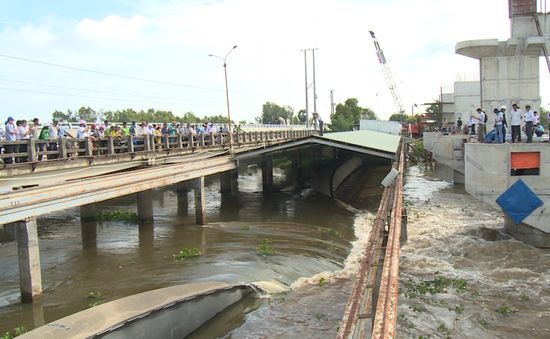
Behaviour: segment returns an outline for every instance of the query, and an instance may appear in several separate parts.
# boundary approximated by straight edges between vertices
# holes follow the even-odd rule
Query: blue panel
[[[501,195],[496,201],[506,214],[518,225],[537,208],[543,205],[543,203],[529,187],[520,179],[519,179],[503,193]]]

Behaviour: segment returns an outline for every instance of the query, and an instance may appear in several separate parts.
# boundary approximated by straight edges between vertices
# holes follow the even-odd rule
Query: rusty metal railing
[[[350,297],[346,306],[337,337],[341,339],[346,338],[395,338],[395,331],[397,307],[400,240],[401,236],[402,198],[403,178],[405,158],[405,148],[402,144],[397,164],[399,173],[394,185],[385,188],[361,262]],[[388,235],[384,232],[390,208],[391,216]],[[381,277],[379,271],[380,261],[383,261]]]

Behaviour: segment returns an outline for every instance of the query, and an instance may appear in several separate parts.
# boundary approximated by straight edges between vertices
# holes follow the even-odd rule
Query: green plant
[[[456,304],[453,308],[449,308],[449,311],[455,311],[456,314],[462,314],[464,311],[464,306],[461,304],[457,305]]]
[[[250,228],[248,225],[245,225],[243,226],[239,229],[247,231],[251,229]]]
[[[326,319],[328,318],[326,314],[321,312],[317,312],[316,315],[316,319],[319,320]]]
[[[482,317],[479,321],[480,325],[484,327],[485,328],[489,327],[488,326],[488,322],[484,319]]]
[[[102,297],[102,293],[99,291],[92,291],[88,293],[87,298],[90,299],[97,299]]]
[[[530,299],[530,298],[526,293],[522,293],[519,298],[520,301],[529,301]]]
[[[176,254],[173,255],[174,259],[177,260],[183,260],[200,256],[201,254],[200,250],[197,248],[183,248],[181,251]]]
[[[503,315],[508,315],[514,313],[518,312],[517,311],[516,309],[512,308],[507,305],[503,304],[505,305],[501,305],[496,309],[496,313],[497,312]]]
[[[23,326],[18,326],[11,330],[12,331],[7,332],[1,336],[0,335],[0,339],[11,339],[21,335],[27,332],[26,328]]]
[[[324,287],[327,283],[327,282],[326,278],[322,277],[319,280],[319,285],[320,287]]]
[[[256,251],[258,255],[269,256],[274,254],[273,244],[271,240],[269,239],[265,239],[257,246]]]
[[[88,304],[88,308],[91,308],[99,305],[103,303],[99,301],[94,301],[96,302],[91,302]]]
[[[124,221],[134,223],[138,223],[139,219],[137,215],[134,211],[130,210],[118,209],[108,211],[102,211],[96,214],[96,221]]]

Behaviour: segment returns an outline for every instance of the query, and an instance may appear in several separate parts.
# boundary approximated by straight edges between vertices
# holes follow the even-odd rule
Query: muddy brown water
[[[262,194],[261,171],[253,166],[239,172],[238,193],[220,194],[218,178],[207,179],[207,225],[201,226],[194,225],[193,191],[188,192],[188,209],[178,211],[177,193],[171,188],[154,190],[154,228],[140,227],[132,223],[105,221],[97,224],[97,236],[82,237],[78,208],[42,216],[38,221],[40,252],[44,293],[42,300],[32,305],[19,303],[19,290],[16,243],[12,241],[0,243],[0,334],[22,325],[28,330],[100,303],[145,291],[177,284],[206,281],[220,281],[228,283],[267,281],[283,286],[289,286],[322,272],[334,272],[342,269],[354,241],[354,210],[349,210],[310,189],[297,191],[290,189],[268,195]],[[99,210],[126,209],[135,210],[135,196],[126,196],[99,204]],[[173,255],[182,248],[198,247],[202,254],[199,258],[180,261],[174,260]],[[257,246],[265,239],[272,241],[274,254],[267,256],[257,255]],[[284,170],[274,169],[275,184],[284,187],[286,178]],[[219,325],[219,334],[239,326],[238,321],[229,325]],[[263,305],[264,298],[253,298],[250,302],[258,307]],[[89,231],[94,223],[83,226]]]

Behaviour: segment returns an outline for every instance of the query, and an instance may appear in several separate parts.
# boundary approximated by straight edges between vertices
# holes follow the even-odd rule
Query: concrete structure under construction
[[[550,46],[550,23],[547,13],[537,13],[537,0],[509,0],[509,12],[511,32],[511,37],[507,40],[489,39],[473,40],[458,42],[455,47],[456,53],[479,60],[479,70],[480,78],[477,85],[459,82],[455,84],[452,102],[454,102],[454,112],[463,113],[462,117],[479,106],[487,112],[492,112],[493,108],[505,105],[510,108],[512,103],[516,103],[522,108],[528,104],[536,110],[541,105],[539,78],[539,67],[540,57],[547,55],[547,51]],[[495,117],[489,113],[489,125]],[[477,87],[477,93],[473,90]]]

